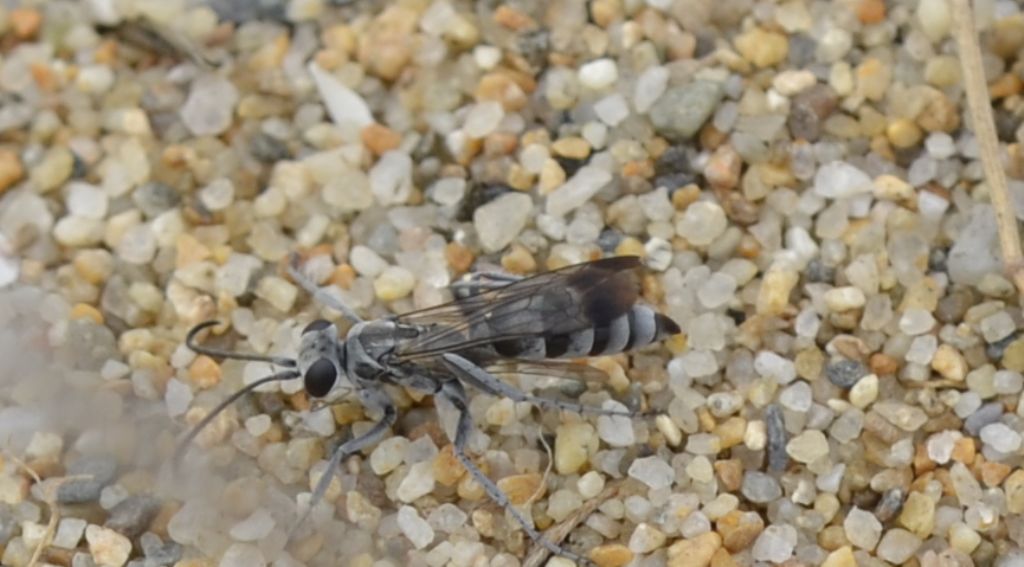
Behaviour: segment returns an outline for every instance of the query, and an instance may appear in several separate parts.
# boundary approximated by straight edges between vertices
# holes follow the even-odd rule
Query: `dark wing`
[[[435,355],[517,338],[565,335],[596,326],[605,326],[628,310],[638,299],[640,258],[627,256],[609,258],[570,266],[524,279],[442,305],[397,316],[396,321],[400,324],[420,326],[423,331],[398,347],[396,354],[401,358],[409,359]]]

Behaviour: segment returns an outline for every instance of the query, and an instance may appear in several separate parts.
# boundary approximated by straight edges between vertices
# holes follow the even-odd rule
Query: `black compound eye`
[[[333,387],[337,377],[337,371],[333,363],[327,359],[320,359],[313,363],[305,373],[304,382],[305,389],[309,395],[317,398],[321,398],[327,395]]]
[[[330,321],[319,319],[311,322],[303,329],[302,334],[323,330],[331,325]]]

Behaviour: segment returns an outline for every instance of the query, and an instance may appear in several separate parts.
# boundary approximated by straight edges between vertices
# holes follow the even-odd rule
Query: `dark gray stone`
[[[92,478],[86,478],[71,480],[61,485],[57,491],[57,501],[62,504],[71,504],[91,502],[97,500],[103,488],[113,482],[116,477],[118,465],[115,459],[106,455],[99,455],[95,456],[83,456],[69,465],[67,471],[67,476],[84,475]]]

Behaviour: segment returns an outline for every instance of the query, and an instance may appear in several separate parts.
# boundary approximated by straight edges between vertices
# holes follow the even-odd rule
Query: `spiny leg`
[[[327,293],[325,289],[320,287],[314,282],[302,273],[298,265],[299,257],[297,253],[291,253],[287,269],[290,277],[311,295],[314,300],[324,305],[341,313],[346,318],[353,322],[359,322],[363,320],[349,307],[335,297]]]
[[[393,404],[388,400],[382,402],[383,408],[383,417],[363,434],[344,443],[335,448],[322,475],[319,479],[310,498],[308,507],[290,531],[288,538],[290,540],[296,531],[304,522],[318,502],[323,498],[342,461],[347,457],[379,441],[391,428],[397,420],[397,411]]]
[[[517,402],[528,402],[544,408],[564,410],[579,414],[592,414],[608,416],[618,416],[634,418],[645,415],[635,412],[607,409],[527,394],[505,382],[461,356],[453,353],[442,354],[442,359],[447,368],[462,380],[476,388],[493,395],[505,397]]]
[[[474,479],[483,486],[489,498],[511,514],[527,535],[537,544],[542,546],[553,554],[565,557],[581,565],[594,566],[591,561],[550,541],[534,528],[532,524],[514,507],[505,493],[470,460],[465,452],[465,447],[472,429],[472,423],[464,390],[458,382],[450,381],[445,383],[440,394],[456,408],[458,415],[455,438],[453,442],[454,454]]]

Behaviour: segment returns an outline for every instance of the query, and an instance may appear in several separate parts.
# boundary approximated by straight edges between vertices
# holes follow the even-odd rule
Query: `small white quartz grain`
[[[663,460],[656,456],[651,456],[634,460],[630,466],[628,472],[629,476],[656,490],[670,487],[674,481],[675,473],[672,467]]]
[[[407,505],[403,505],[399,510],[397,514],[397,523],[399,528],[416,549],[422,549],[429,545],[433,540],[435,535],[434,531],[427,521],[422,518],[414,507]]]
[[[60,520],[55,534],[51,543],[53,546],[65,549],[76,549],[84,534],[87,524],[85,520],[79,518],[65,517]]]
[[[630,110],[627,102],[624,96],[618,93],[614,93],[598,101],[594,106],[594,110],[600,120],[612,128],[616,126],[629,116]]]
[[[71,215],[89,219],[101,219],[105,217],[108,210],[109,198],[106,192],[102,188],[83,182],[73,182],[68,184],[65,202]]]
[[[490,134],[496,130],[501,121],[504,116],[504,110],[500,102],[494,101],[484,101],[473,106],[467,114],[463,129],[466,135],[472,138],[482,138]]]
[[[858,288],[851,286],[844,286],[829,290],[824,295],[824,300],[827,307],[834,312],[841,312],[853,309],[858,309],[864,306],[866,302],[865,294]]]
[[[502,195],[475,210],[473,216],[473,224],[482,246],[486,252],[495,252],[501,250],[515,239],[525,226],[533,210],[533,199],[528,195],[523,193],[511,192]]]
[[[199,197],[204,207],[213,212],[220,211],[228,207],[233,202],[235,191],[234,185],[230,179],[224,178],[220,178],[211,182],[199,191]]]
[[[720,237],[727,227],[727,219],[724,209],[716,203],[709,201],[699,201],[689,206],[676,224],[676,233],[695,246],[707,246]]]
[[[165,396],[165,403],[169,417],[176,417],[184,414],[188,409],[193,397],[192,391],[187,384],[176,379],[172,378],[167,382]]]
[[[737,287],[736,280],[730,275],[720,272],[715,272],[698,288],[697,293],[698,299],[703,306],[708,309],[715,309],[727,304],[734,298]]]
[[[583,205],[601,189],[612,180],[612,175],[606,170],[593,166],[588,165],[582,167],[567,181],[548,195],[545,210],[548,215],[562,216]]]
[[[843,521],[843,525],[847,540],[856,547],[869,551],[873,550],[881,537],[882,529],[882,523],[870,512],[853,506]]]
[[[1016,431],[1001,422],[997,422],[982,427],[980,431],[980,437],[982,441],[1000,453],[1011,453],[1020,449],[1022,441],[1021,435]]]
[[[370,189],[377,202],[382,205],[396,205],[404,203],[412,193],[412,179],[413,165],[411,157],[407,154],[397,150],[392,150],[384,153],[369,171]]]
[[[632,420],[629,416],[623,415],[621,416],[599,416],[597,423],[597,429],[599,436],[604,442],[613,447],[627,447],[635,444],[635,438],[632,424]],[[612,401],[606,401],[601,407],[606,410],[617,411],[625,413],[629,410],[624,405],[618,402]]]
[[[911,532],[900,528],[894,528],[885,533],[877,547],[876,553],[879,558],[892,564],[899,565],[904,563],[910,559],[922,544],[921,540]]]
[[[313,62],[309,64],[309,71],[332,120],[338,127],[360,129],[373,123],[374,121],[371,110],[361,95],[346,86],[334,75]]]
[[[256,545],[249,543],[235,543],[230,546],[223,554],[219,563],[219,567],[266,567],[267,561],[262,551]]]
[[[261,540],[271,533],[275,525],[275,521],[269,512],[263,508],[258,508],[247,517],[233,525],[228,534],[237,541],[248,542],[255,542]]]
[[[754,363],[754,370],[761,376],[767,378],[771,378],[781,385],[787,384],[793,381],[796,377],[796,369],[793,362],[771,351],[761,351],[755,356]]]
[[[791,557],[796,546],[798,537],[796,529],[788,524],[774,524],[765,528],[757,538],[751,550],[752,557],[758,561],[765,561],[773,563],[782,563]]]
[[[605,483],[604,477],[599,473],[595,471],[589,471],[581,476],[577,482],[577,489],[582,497],[585,499],[595,498],[604,489]]]
[[[822,197],[836,199],[850,198],[858,195],[871,193],[873,189],[872,180],[867,174],[855,166],[842,161],[834,161],[820,167],[814,177],[814,191]]]
[[[601,58],[584,64],[579,68],[578,77],[581,85],[591,89],[598,90],[606,88],[612,85],[618,78],[618,70],[617,65],[614,60],[606,58]]]
[[[395,469],[403,462],[403,458],[409,443],[405,437],[392,437],[379,443],[370,455],[369,462],[371,468],[376,475],[383,477]]]
[[[399,485],[397,489],[396,494],[399,500],[405,503],[410,503],[425,495],[429,494],[434,490],[435,484],[435,480],[433,470],[433,463],[430,461],[422,461],[411,466],[408,473]]]
[[[634,88],[633,100],[633,104],[636,111],[641,114],[647,113],[654,104],[666,90],[668,84],[669,72],[667,68],[662,66],[653,66],[644,70],[638,78]]]
[[[935,326],[935,320],[932,314],[923,308],[911,307],[906,310],[900,318],[899,323],[899,330],[908,335],[919,335],[930,331]]]

